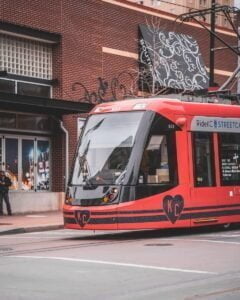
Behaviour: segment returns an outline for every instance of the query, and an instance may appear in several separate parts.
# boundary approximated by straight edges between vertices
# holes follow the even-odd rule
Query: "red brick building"
[[[1,168],[7,171],[12,178],[13,184],[11,195],[13,212],[40,211],[60,208],[65,186],[75,149],[78,135],[78,119],[91,108],[91,103],[120,99],[131,92],[138,93],[134,75],[138,69],[139,25],[156,24],[165,30],[190,35],[198,42],[205,64],[209,65],[209,34],[197,24],[189,22],[184,24],[175,21],[176,16],[122,0],[70,0],[66,1],[48,0],[20,0],[6,1],[0,0],[0,160]],[[237,64],[237,58],[229,49],[216,53],[215,74],[216,80],[220,85],[230,76]],[[218,27],[215,31],[231,45],[236,45],[236,37],[233,31]]]

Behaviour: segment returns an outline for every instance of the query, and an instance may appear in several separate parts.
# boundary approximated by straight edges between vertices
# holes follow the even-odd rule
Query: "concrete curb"
[[[0,236],[3,235],[20,234],[24,233],[39,232],[43,231],[54,230],[63,229],[63,225],[58,224],[56,225],[50,225],[40,226],[21,228],[16,228],[8,229],[1,231],[0,229]]]

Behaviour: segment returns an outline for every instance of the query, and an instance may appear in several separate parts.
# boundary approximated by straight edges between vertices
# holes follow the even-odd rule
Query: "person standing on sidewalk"
[[[7,209],[8,215],[12,215],[11,206],[9,200],[9,196],[8,191],[9,193],[9,188],[12,184],[12,183],[9,177],[5,175],[5,173],[4,171],[0,171],[0,215],[3,215],[3,201],[4,199]]]

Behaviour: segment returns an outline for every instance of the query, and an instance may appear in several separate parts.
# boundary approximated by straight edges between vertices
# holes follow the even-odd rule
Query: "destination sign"
[[[192,118],[191,127],[191,131],[195,131],[214,132],[223,132],[240,133],[240,118],[228,118],[212,117],[196,116]]]

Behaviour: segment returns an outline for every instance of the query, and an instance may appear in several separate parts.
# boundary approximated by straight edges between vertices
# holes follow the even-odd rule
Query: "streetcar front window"
[[[72,185],[98,185],[113,184],[117,185],[122,183],[126,170],[127,165],[131,154],[138,128],[144,113],[145,112],[129,112],[113,113],[93,115],[89,117],[85,128],[82,137],[75,162],[72,179]]]

